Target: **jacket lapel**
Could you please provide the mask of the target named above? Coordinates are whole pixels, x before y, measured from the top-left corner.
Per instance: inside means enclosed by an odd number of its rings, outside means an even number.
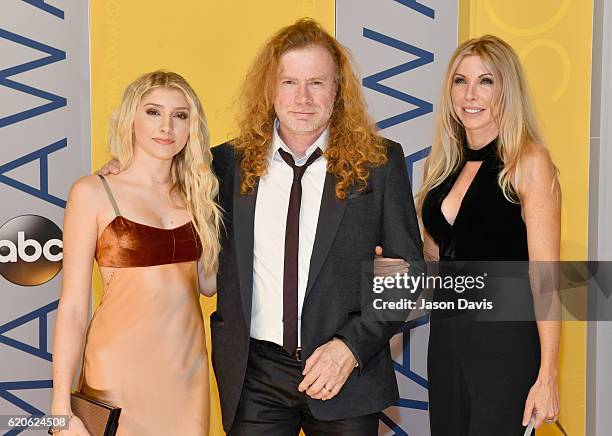
[[[250,329],[251,317],[253,282],[254,229],[254,218],[258,184],[255,188],[254,191],[248,195],[240,195],[241,176],[240,163],[237,159],[234,175],[234,185],[233,202],[234,206],[233,223],[238,274],[243,308],[247,329]]]
[[[325,179],[320,208],[317,226],[310,263],[307,286],[304,299],[305,301],[316,280],[325,261],[330,248],[334,240],[342,219],[346,205],[346,201],[337,200],[335,192],[335,176],[328,172]]]

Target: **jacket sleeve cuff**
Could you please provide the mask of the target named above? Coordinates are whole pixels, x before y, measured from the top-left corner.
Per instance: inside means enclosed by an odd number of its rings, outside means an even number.
[[[357,362],[355,366],[358,370],[358,373],[362,373],[361,372],[363,368],[363,363],[358,353],[357,352],[355,347],[344,337],[338,334],[337,334],[333,337],[342,341],[349,349],[351,351]]]

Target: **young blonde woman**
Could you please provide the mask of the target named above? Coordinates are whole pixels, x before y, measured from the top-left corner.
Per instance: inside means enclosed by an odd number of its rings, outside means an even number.
[[[449,63],[439,108],[435,139],[427,162],[425,179],[419,198],[419,206],[424,226],[424,251],[427,260],[467,261],[558,261],[560,246],[560,194],[556,169],[538,133],[523,71],[517,56],[508,44],[492,35],[465,42],[456,50]],[[561,322],[543,320],[519,322],[478,322],[439,321],[432,313],[428,360],[431,436],[468,435],[522,435],[526,425],[534,415],[536,426],[556,420],[559,410],[557,383],[557,361]],[[532,300],[531,292],[527,291],[525,302]]]
[[[118,175],[82,177],[71,189],[65,215],[64,234],[64,275],[53,349],[53,392],[52,413],[71,415],[70,390],[82,348],[85,343],[79,390],[84,394],[122,408],[117,435],[208,435],[209,409],[208,361],[203,322],[199,304],[199,293],[211,294],[215,284],[205,278],[214,276],[218,265],[220,212],[214,200],[218,191],[218,183],[212,171],[207,128],[201,104],[192,88],[179,74],[157,71],[142,76],[127,87],[120,105],[111,121],[110,150],[122,170]],[[87,320],[90,295],[92,264],[95,257],[104,283],[104,296],[88,327]],[[81,421],[73,416],[69,429],[58,433],[62,435],[88,435]]]

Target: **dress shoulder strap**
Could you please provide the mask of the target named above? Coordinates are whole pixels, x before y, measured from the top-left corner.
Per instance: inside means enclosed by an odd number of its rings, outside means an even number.
[[[101,178],[101,180],[108,197],[113,207],[116,216],[121,216],[121,214],[118,207],[108,183],[104,176],[100,175],[97,176]]]

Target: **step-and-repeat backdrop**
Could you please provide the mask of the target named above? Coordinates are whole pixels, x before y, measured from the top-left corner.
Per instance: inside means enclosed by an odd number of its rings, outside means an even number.
[[[405,1],[336,0],[336,37],[350,49],[359,68],[369,109],[383,135],[402,144],[414,194],[419,190],[422,181],[424,160],[430,148],[434,126],[434,108],[437,104],[448,59],[457,45],[458,23],[458,4],[454,2],[427,2],[431,7],[424,2]],[[428,331],[428,318],[424,317],[406,324],[402,332],[392,339],[392,349],[401,397],[396,406],[388,409],[381,417],[379,434],[400,436],[429,434],[426,359]]]
[[[62,243],[62,225],[67,192],[76,178],[91,171],[89,38],[88,1],[47,2],[39,0],[4,0],[0,5],[0,322],[0,415],[34,415],[49,411],[51,386],[51,343],[61,281]],[[20,433],[22,428],[0,431],[11,435]]]

